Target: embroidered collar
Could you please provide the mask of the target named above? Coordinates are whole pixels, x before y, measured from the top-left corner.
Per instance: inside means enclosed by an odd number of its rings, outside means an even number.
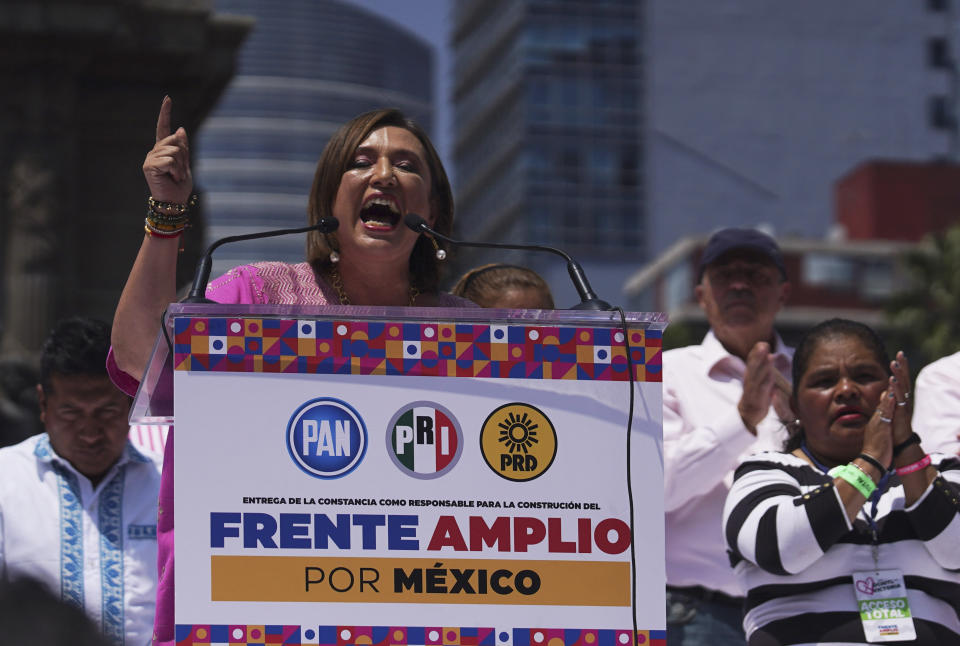
[[[40,436],[34,451],[35,456],[43,462],[49,463],[56,462],[62,464],[68,464],[68,461],[60,456],[53,449],[47,432],[40,435]],[[124,450],[115,466],[123,465],[129,462],[144,463],[150,463],[151,459],[144,455],[128,441]]]

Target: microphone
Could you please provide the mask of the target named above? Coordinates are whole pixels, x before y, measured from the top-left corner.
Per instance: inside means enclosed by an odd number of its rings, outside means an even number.
[[[209,278],[212,264],[212,254],[215,249],[224,244],[234,242],[316,231],[325,234],[335,232],[339,225],[339,221],[331,217],[321,217],[316,225],[299,228],[274,230],[248,234],[229,236],[217,240],[210,245],[198,262],[190,293],[180,302],[187,303],[210,303],[214,302],[204,297]]]
[[[541,245],[519,245],[500,243],[492,243],[461,241],[445,236],[430,228],[426,221],[419,215],[412,213],[406,213],[403,218],[406,226],[416,232],[437,238],[456,246],[535,251],[546,251],[560,256],[566,260],[568,272],[581,302],[570,309],[585,310],[610,311],[614,309],[609,303],[598,298],[593,291],[581,266],[567,253],[557,248]]]

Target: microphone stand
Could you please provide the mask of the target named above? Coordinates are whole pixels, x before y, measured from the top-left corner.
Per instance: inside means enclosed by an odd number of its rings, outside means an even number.
[[[205,291],[208,283],[212,265],[212,252],[223,244],[240,241],[264,238],[315,231],[325,234],[335,232],[339,225],[339,221],[333,218],[322,217],[317,224],[299,228],[275,230],[256,233],[228,236],[214,241],[207,249],[198,262],[190,292],[181,302],[186,303],[210,303],[214,302],[205,297]]]
[[[407,227],[418,233],[434,237],[456,246],[535,251],[545,251],[561,256],[567,263],[568,272],[581,301],[571,309],[580,310],[611,311],[616,309],[605,301],[599,298],[592,289],[584,271],[578,262],[565,252],[559,249],[543,245],[530,245],[476,242],[463,241],[454,239],[444,235],[432,229],[422,217],[413,213],[407,213],[404,217],[404,222]]]

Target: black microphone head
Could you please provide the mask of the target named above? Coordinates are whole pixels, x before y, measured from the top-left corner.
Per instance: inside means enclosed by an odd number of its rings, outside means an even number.
[[[316,226],[319,232],[326,234],[335,232],[339,226],[339,220],[332,217],[320,217]]]
[[[408,212],[403,216],[403,220],[406,226],[417,233],[423,233],[428,226],[424,218],[412,212]]]

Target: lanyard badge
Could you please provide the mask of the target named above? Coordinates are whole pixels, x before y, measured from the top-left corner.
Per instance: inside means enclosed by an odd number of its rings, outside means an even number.
[[[905,641],[916,639],[916,633],[911,613],[903,576],[901,570],[873,570],[853,573],[854,588],[861,620],[866,638],[868,642]]]
[[[875,569],[869,571],[853,572],[853,583],[860,616],[867,642],[908,641],[917,639],[903,575],[900,570],[879,570],[879,528],[876,522],[879,501],[889,481],[889,471],[882,478],[868,499],[871,503],[870,513],[861,510],[871,530],[871,548]],[[824,472],[829,472],[809,451],[804,442],[800,448],[814,465]]]

